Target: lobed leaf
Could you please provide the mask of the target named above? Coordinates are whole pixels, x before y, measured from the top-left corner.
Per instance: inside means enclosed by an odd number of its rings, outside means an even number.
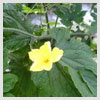
[[[97,84],[96,80],[97,70],[97,65],[95,61],[94,61],[92,57],[93,57],[93,55],[89,47],[84,43],[78,40],[72,39],[68,41],[65,37],[63,37],[63,40],[62,40],[61,36],[60,37],[61,33],[62,32],[57,31],[57,35],[54,35],[53,32],[56,33],[56,31],[53,31],[54,29],[51,29],[52,30],[51,33],[52,39],[53,37],[56,41],[56,45],[54,45],[64,50],[64,54],[60,61],[58,62],[63,66],[68,66],[68,69],[71,77],[77,89],[78,89],[82,96],[96,96],[97,93],[95,92],[97,91],[96,84]],[[90,71],[91,71],[91,76],[91,77],[88,75],[90,73],[85,73],[85,77],[82,73],[82,76],[76,72],[81,71],[83,74],[83,70],[87,70],[86,69]],[[92,81],[90,82],[94,81],[93,84],[89,84],[88,82]],[[62,35],[65,36],[66,36],[67,32],[62,33],[66,35]],[[92,76],[95,77],[95,78],[90,78],[92,77]],[[82,77],[83,79],[85,81],[82,81]],[[60,41],[60,39],[61,40],[61,44]],[[55,29],[56,30],[57,30],[59,29]],[[87,77],[89,78],[84,78]],[[80,83],[80,87],[79,85]],[[83,89],[84,87],[84,91]],[[62,42],[63,41],[65,41],[63,42]]]
[[[81,23],[83,21],[83,17],[85,15],[86,11],[81,11],[82,8],[82,5],[81,4],[73,4],[68,7],[68,6],[65,6],[65,5],[59,5],[57,7],[58,8],[57,10],[54,11],[54,12],[56,15],[61,18],[61,22],[62,22],[62,24],[64,24],[66,26],[70,27],[72,25],[72,21],[75,21],[76,23]],[[58,9],[60,9],[58,10]],[[79,16],[77,17],[77,16]]]
[[[64,72],[63,67],[59,64],[53,64],[53,67],[51,71],[49,72],[45,71],[39,72],[32,72],[32,76],[31,78],[35,84],[38,88],[38,96],[41,97],[76,97],[81,96],[79,92],[78,92],[69,76],[65,73]]]
[[[56,45],[60,45],[60,46],[65,43],[65,41],[69,39],[70,38],[70,34],[69,30],[68,32],[66,28],[62,27],[58,28],[53,28],[49,30],[50,34],[50,36],[56,40],[57,40],[56,43]]]

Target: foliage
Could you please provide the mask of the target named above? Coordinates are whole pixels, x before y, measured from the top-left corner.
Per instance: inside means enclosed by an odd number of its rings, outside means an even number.
[[[97,52],[96,51],[97,46],[95,43],[95,49],[92,44],[93,42],[91,33],[92,34],[96,33],[97,22],[96,7],[95,9],[96,4],[90,4],[92,5],[91,10],[91,14],[94,18],[95,22],[91,22],[93,23],[89,26],[87,28],[84,23],[83,18],[86,12],[81,10],[82,8],[82,4],[27,4],[4,4],[3,29],[4,30],[3,37],[4,46],[3,49],[3,84],[4,84],[3,89],[3,96],[6,97],[61,97],[96,97],[97,95],[97,65],[95,61],[93,59]],[[60,61],[57,62],[53,64],[53,68],[50,71],[32,72],[29,70],[32,63],[29,58],[28,53],[31,49],[35,49],[40,47],[45,41],[50,41],[52,45],[52,48],[56,46],[64,51],[64,54]],[[45,20],[46,25],[38,25],[32,24],[30,18],[30,14],[36,14],[34,13],[38,12],[38,14],[43,14],[45,17],[46,22]],[[48,25],[51,25],[48,19],[48,11],[52,10],[57,16],[57,19],[60,18],[61,22],[65,26],[61,27],[57,27],[59,24],[58,20],[55,21],[57,22],[53,22],[54,27],[48,27]],[[77,23],[78,25],[78,30],[76,31],[72,31],[71,28],[73,24],[73,21]],[[84,30],[80,30],[79,26],[84,25]],[[77,40],[80,36],[81,40]],[[93,50],[95,51],[91,51],[91,47]],[[87,36],[88,38],[85,37]]]
[[[8,73],[9,74],[4,74],[3,80],[4,78],[3,83],[4,81],[3,90],[4,93],[8,92],[13,88],[14,88],[15,83],[16,85],[17,80],[18,80],[16,75]]]
[[[75,4],[74,6],[72,5],[68,7],[69,6],[62,5],[58,5],[58,8],[55,12],[54,10],[55,14],[59,15],[57,16],[61,18],[61,22],[65,25],[67,26],[71,26],[72,25],[72,21],[74,21],[78,23],[81,23],[83,20],[83,16],[85,15],[86,11],[81,11],[82,7],[82,5],[80,4]],[[59,9],[59,10],[58,11],[58,9]],[[78,16],[78,17],[77,18],[77,16]]]

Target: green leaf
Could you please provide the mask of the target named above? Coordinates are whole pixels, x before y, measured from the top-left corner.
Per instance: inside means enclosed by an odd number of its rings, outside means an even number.
[[[18,74],[19,80],[17,84],[16,84],[14,88],[11,92],[17,97],[36,97],[38,92],[37,93],[37,89],[33,82],[30,78],[31,77],[31,73],[29,71],[25,70],[25,68],[21,69],[20,69],[15,72],[16,74],[17,76]],[[20,71],[19,75],[18,72],[18,71]],[[20,67],[21,67],[21,66],[20,65]]]
[[[54,26],[56,24],[60,24],[58,21],[57,23],[53,21],[50,22],[49,23],[48,21],[49,25]],[[43,21],[46,25],[47,21],[46,23],[46,20],[43,20]]]
[[[73,9],[75,9],[76,12],[80,12],[82,8],[82,4],[79,3],[75,3]],[[74,7],[75,7],[75,8]]]
[[[17,76],[13,74],[9,73],[8,74],[4,74],[3,79],[3,92],[6,93],[4,92],[9,92],[10,90],[14,88],[15,85],[18,80]]]
[[[88,70],[83,70],[85,71],[80,71],[80,73],[83,79],[87,84],[92,93],[96,96],[97,96],[97,78],[92,72]]]
[[[32,9],[29,7],[24,6],[22,9],[22,12],[27,14],[34,13],[40,13],[38,14],[44,13],[44,10],[41,8],[36,8]]]
[[[62,46],[61,46],[64,51],[64,55],[61,60],[61,64],[62,63],[71,67],[75,69],[85,69],[83,68],[91,70],[93,72],[95,73],[93,74],[97,74],[97,65],[95,61],[93,60],[92,55],[92,54],[89,47],[84,43],[82,43],[82,42],[78,40],[72,39],[72,40],[65,42],[67,43],[62,44]],[[59,48],[59,45],[58,46]]]
[[[57,15],[57,16],[61,18],[62,25],[63,24],[67,26],[71,26],[72,25],[71,21],[68,20],[70,15],[69,16],[69,12],[67,12],[66,16],[62,11],[58,10],[53,12]],[[68,11],[67,8],[66,11]]]
[[[94,72],[96,74],[97,72],[97,68],[96,70],[97,65],[96,64],[93,60],[92,57],[93,55],[90,49],[86,44],[81,42],[81,41],[73,39],[69,40],[71,41],[66,41],[69,39],[70,35],[65,28],[54,28],[50,30],[50,35],[51,33],[52,38],[56,39],[56,46],[57,46],[62,49],[64,50],[64,54],[61,60],[63,64],[67,65],[75,69],[85,68],[90,70]]]
[[[30,50],[30,49],[29,45],[25,45],[27,46],[22,47],[19,49],[15,51],[13,51],[13,53],[11,54],[13,54],[17,57],[22,57],[22,58],[27,56],[28,58],[28,53]]]
[[[97,12],[93,11],[91,14],[91,16],[92,16],[94,20],[91,24],[91,25],[88,30],[88,33],[92,35],[92,34],[96,34],[97,32]],[[95,8],[94,7],[94,9],[95,9]],[[97,9],[97,8],[96,7],[96,9]]]
[[[8,49],[4,47],[3,52],[3,71],[5,71],[5,70],[8,66]]]
[[[69,72],[74,83],[77,89],[78,89],[82,96],[96,96],[96,85],[95,87],[92,85],[90,85],[92,89],[93,92],[91,92],[89,88],[87,87],[89,87],[85,81],[82,82],[82,78],[79,77],[82,77],[78,74],[77,73],[77,72],[81,70],[82,71],[86,69],[90,70],[92,75],[96,74],[95,75],[96,77],[97,73],[97,65],[95,61],[93,59],[93,55],[89,47],[84,43],[78,40],[72,39],[68,41],[67,39],[66,41],[65,35],[63,35],[63,40],[62,39],[60,35],[61,33],[62,32],[58,31],[57,32],[57,35],[53,34],[56,33],[55,30],[57,30],[59,29],[55,29],[54,31],[51,31],[51,33],[50,33],[53,39],[54,38],[56,39],[56,43],[55,46],[60,48],[63,49],[64,53],[63,56],[59,62],[62,66],[69,66],[69,71],[71,72]],[[96,78],[94,78],[93,81],[95,81],[94,84],[96,84]],[[76,76],[75,77],[73,73],[76,73]],[[89,77],[88,80],[89,82],[89,78],[91,81],[91,77]],[[64,32],[63,34],[67,34],[67,32]],[[82,85],[84,86],[81,88],[79,87]],[[88,77],[88,74],[85,75]],[[84,92],[83,90],[82,88],[84,88]],[[50,29],[52,30],[54,29]],[[63,41],[64,41],[63,43],[62,41]],[[61,40],[61,43],[60,42]],[[79,85],[80,83],[80,86]]]
[[[32,76],[31,78],[35,84],[38,88],[38,96],[41,97],[76,97],[81,96],[79,92],[78,92],[69,76],[70,75],[67,75],[64,71],[63,67],[61,65],[57,64],[53,64],[53,67],[51,71],[49,72],[45,71],[39,72],[32,72]]]
[[[15,97],[13,94],[9,93],[5,93],[4,92],[3,97]]]
[[[93,22],[89,28],[88,31],[88,33],[92,35],[92,34],[96,34],[97,32],[97,22]]]
[[[17,4],[8,3],[4,3],[3,6],[4,11],[5,10],[9,10],[7,9],[12,10],[18,10],[17,6],[15,5]]]
[[[80,75],[78,74],[77,70],[75,70],[69,67],[68,69],[72,79],[76,87],[79,91],[83,97],[93,97],[94,96],[89,89],[87,85],[82,79]]]
[[[13,57],[12,58],[10,63],[10,67],[11,69],[13,74],[14,74],[18,77],[18,81],[14,88],[10,91],[11,93],[15,95],[15,97],[36,97],[38,92],[37,89],[37,87],[36,87],[31,79],[31,73],[28,69],[28,68],[30,65],[28,61],[30,59],[27,60],[26,58],[22,59],[24,58],[15,57],[17,56]]]
[[[7,41],[6,39],[4,42],[5,47],[10,50],[13,51],[17,50],[24,47],[25,46],[29,43],[30,39],[28,36],[24,35],[13,35],[9,37]]]
[[[37,26],[36,25],[32,25],[32,24],[29,18],[25,17],[22,13],[15,10],[4,10],[3,19],[4,17],[3,23],[3,27],[8,28],[16,29],[15,30],[15,34],[16,33],[20,33],[21,30],[21,33],[24,32],[29,34],[29,35],[33,33],[36,27],[37,29]],[[8,34],[5,32],[4,35],[5,36]],[[20,30],[19,32],[17,31],[16,30]]]
[[[68,5],[65,6],[65,5],[57,5],[57,8],[58,8],[57,10],[54,11],[55,14],[59,17],[61,18],[61,22],[62,22],[62,24],[64,24],[65,26],[71,26],[73,24],[72,21],[75,21],[76,23],[81,23],[83,21],[83,17],[85,15],[86,11],[81,11],[82,8],[82,5],[81,4],[73,4],[69,6]],[[59,9],[59,10],[58,9]]]
[[[30,7],[24,6],[22,8],[22,12],[28,14],[33,13],[33,11]]]
[[[60,45],[60,46],[65,43],[65,41],[69,39],[70,37],[70,33],[66,28],[62,27],[60,28],[53,28],[49,30],[50,34],[51,37],[52,35],[52,39],[53,37],[56,41],[57,39],[56,44],[56,45]]]

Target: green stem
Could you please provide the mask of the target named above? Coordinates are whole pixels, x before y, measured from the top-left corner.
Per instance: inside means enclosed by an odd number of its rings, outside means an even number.
[[[71,37],[76,36],[76,37],[80,37],[89,36],[89,34],[79,33],[74,33],[76,34],[71,34]]]
[[[55,28],[56,28],[58,19],[58,16],[57,16],[55,24]]]
[[[47,25],[47,29],[50,29],[49,21],[48,17],[47,8],[45,4],[43,4],[44,8],[46,21]],[[48,33],[49,35],[49,32]]]
[[[27,32],[23,31],[19,29],[13,28],[3,28],[3,31],[16,32],[18,32],[20,34],[21,33],[25,35],[27,35],[31,37],[35,38],[33,35]]]
[[[45,40],[54,39],[52,37],[48,35],[46,36],[35,36],[30,33],[23,31],[19,29],[11,28],[3,28],[3,31],[5,31],[9,32],[7,31],[12,32],[17,32],[19,35],[21,33],[30,37],[31,37],[36,40]],[[76,37],[80,37],[89,36],[89,34],[77,33],[76,34],[72,34],[71,37],[76,36]]]
[[[19,35],[21,33],[30,37],[31,37],[36,40],[43,40],[48,39],[52,39],[52,37],[48,35],[46,36],[35,36],[30,33],[23,31],[19,29],[13,28],[3,28],[3,31],[12,32],[17,32]]]

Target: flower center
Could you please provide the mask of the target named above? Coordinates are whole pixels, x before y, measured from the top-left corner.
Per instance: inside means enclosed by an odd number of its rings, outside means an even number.
[[[44,60],[45,63],[48,63],[49,61],[49,59]]]

